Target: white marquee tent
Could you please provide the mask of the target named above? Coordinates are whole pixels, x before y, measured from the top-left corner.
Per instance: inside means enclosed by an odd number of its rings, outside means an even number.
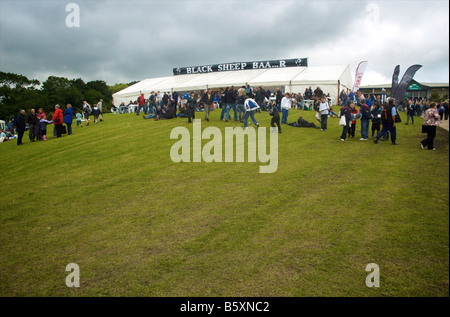
[[[209,88],[213,89],[224,88],[230,86],[239,87],[245,85],[249,85],[253,87],[263,86],[265,89],[270,88],[278,87],[286,92],[299,93],[303,93],[310,85],[313,90],[318,86],[323,90],[326,95],[328,92],[335,103],[338,98],[339,92],[343,89],[352,89],[353,83],[349,65],[341,65],[337,66],[297,67],[246,70],[217,72],[198,74],[177,75],[164,77],[146,79],[114,94],[113,95],[113,102],[117,106],[123,102],[126,104],[137,99],[140,93],[143,93],[145,98],[148,98],[152,91],[169,92],[176,91],[180,92],[204,90]]]

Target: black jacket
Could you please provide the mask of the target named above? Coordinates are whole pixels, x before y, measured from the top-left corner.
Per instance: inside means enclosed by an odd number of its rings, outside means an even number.
[[[347,124],[348,125],[352,120],[351,116],[351,112],[350,107],[346,106],[343,106],[341,109],[340,113],[340,117],[345,116]]]
[[[225,101],[229,104],[233,104],[236,103],[237,98],[237,94],[235,90],[231,90],[231,89],[227,92],[226,99],[228,101]]]
[[[25,121],[25,116],[21,113],[16,117],[15,124],[16,128],[21,131],[25,131],[26,124]]]
[[[276,106],[274,106],[268,111],[269,113],[269,115],[274,116],[272,117],[276,120],[280,118],[279,112]]]
[[[197,106],[197,100],[194,98],[193,100],[190,96],[186,104],[186,106],[187,111],[194,111]]]
[[[212,93],[209,99],[208,97],[208,93],[206,93],[202,96],[201,100],[203,103],[203,104],[207,105],[211,105],[214,101],[214,96]]]
[[[35,113],[34,115],[30,113],[27,118],[27,123],[30,125],[36,125],[37,123],[37,116]]]

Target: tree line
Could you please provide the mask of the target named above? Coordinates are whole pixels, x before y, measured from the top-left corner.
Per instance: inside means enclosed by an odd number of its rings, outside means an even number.
[[[19,113],[20,109],[28,110],[32,108],[36,109],[43,108],[45,112],[52,112],[56,103],[63,107],[70,102],[75,112],[82,109],[83,99],[92,105],[103,99],[103,105],[110,105],[112,101],[112,94],[129,86],[137,82],[116,84],[113,86],[108,86],[105,81],[97,80],[86,82],[82,78],[70,79],[64,77],[50,76],[42,83],[38,80],[34,79],[30,79],[23,75],[12,73],[7,73],[0,71],[0,119],[5,120],[9,120]]]

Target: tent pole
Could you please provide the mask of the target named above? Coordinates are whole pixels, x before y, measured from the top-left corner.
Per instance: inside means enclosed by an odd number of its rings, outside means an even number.
[[[337,100],[339,100],[340,94],[340,80],[338,80],[338,87],[337,96]],[[341,104],[339,103],[341,102],[337,102],[337,105]]]

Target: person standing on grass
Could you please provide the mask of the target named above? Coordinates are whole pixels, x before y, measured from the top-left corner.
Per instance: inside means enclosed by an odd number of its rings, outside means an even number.
[[[60,138],[62,135],[63,127],[63,123],[64,117],[62,109],[61,111],[59,104],[55,105],[55,111],[52,118],[53,123],[55,128],[56,134],[56,138]]]
[[[275,124],[277,125],[279,134],[280,133],[282,133],[280,122],[280,117],[278,109],[275,104],[270,105],[272,106],[269,105],[269,111],[268,109],[269,115],[273,116],[272,117],[271,122],[272,132],[275,132]]]
[[[378,134],[374,140],[373,142],[376,144],[378,143],[378,140],[388,132],[390,132],[391,137],[392,145],[397,145],[396,140],[396,131],[395,118],[397,114],[397,111],[395,107],[395,101],[392,97],[388,102],[388,105],[385,106],[382,112],[382,117],[383,125],[382,130]]]
[[[83,109],[86,125],[87,126],[89,126],[89,116],[92,111],[92,109],[90,105],[88,104],[86,100],[84,100],[83,103]]]
[[[245,111],[244,102],[245,104],[246,94],[246,89],[243,87],[238,90],[237,104],[238,118],[241,123],[245,122],[244,121]]]
[[[97,124],[98,122],[98,118],[100,114],[99,108],[98,108],[97,104],[94,104],[93,111],[92,109],[92,113],[94,116],[94,124]]]
[[[377,135],[380,131],[381,127],[381,115],[382,111],[380,102],[376,101],[373,108],[371,112],[372,116],[372,138],[374,138],[375,132],[376,131]]]
[[[257,110],[257,109],[261,108],[259,106],[254,99],[250,98],[249,94],[248,96],[247,94],[247,98],[244,103],[245,110],[244,121],[244,128],[247,128],[248,126],[248,118],[251,117],[252,121],[255,125],[257,127],[259,127],[259,125],[254,115]]]
[[[78,126],[82,127],[82,115],[80,111],[77,111],[76,116],[77,124],[77,128]]]
[[[442,102],[437,105],[438,112],[440,116],[440,120],[444,120],[444,116],[445,110]],[[430,106],[431,108],[431,105]]]
[[[356,129],[356,125],[357,121],[356,118],[353,120],[351,120],[352,117],[351,114],[357,115],[358,111],[355,106],[354,102],[350,102],[350,104],[348,107],[350,112],[350,121],[352,121],[348,123],[349,125],[348,132],[348,136],[354,138],[355,136]]]
[[[414,113],[415,111],[413,102],[410,98],[410,100],[408,100],[406,108],[407,108],[407,122],[404,124],[407,125],[409,124],[410,117],[413,125],[414,123]]]
[[[25,117],[25,110],[23,109],[21,109],[19,114],[16,116],[15,121],[16,131],[18,135],[17,141],[17,145],[23,145],[22,139],[26,128]]]
[[[234,117],[234,121],[238,121],[237,110],[236,101],[237,103],[237,93],[234,88],[234,86],[231,86],[227,93],[226,100],[227,104],[227,108],[225,116],[225,122],[228,122],[228,119],[231,119],[230,112],[231,109],[233,109]]]
[[[347,134],[350,136],[350,132],[349,131],[351,123],[353,127],[353,122],[351,121],[352,115],[351,109],[355,109],[356,110],[354,103],[349,101],[348,104],[342,106],[339,117],[340,117],[344,116],[346,120],[346,124],[343,128],[340,140],[345,142]],[[355,121],[355,125],[356,127],[356,123]],[[353,131],[353,135],[354,137],[354,133]]]
[[[214,96],[211,89],[208,89],[206,93],[201,97],[201,100],[204,105],[205,113],[205,120],[209,122],[209,116],[211,108],[212,103],[213,105],[214,100]]]
[[[436,135],[436,127],[441,124],[441,117],[437,110],[437,104],[434,102],[432,102],[429,109],[425,111],[422,132],[427,134],[427,138],[421,141],[420,145],[423,150],[426,146],[430,150],[435,150],[434,145],[434,139]]]
[[[140,111],[144,109],[145,110],[144,108],[145,104],[145,100],[144,95],[145,94],[141,93],[137,100],[138,101],[137,112],[136,110],[136,115],[139,115]],[[145,114],[146,114],[146,110],[145,112],[144,110]]]
[[[364,98],[360,102],[361,122],[361,136],[360,140],[364,140],[362,141],[368,140],[370,121],[372,119],[369,106],[366,103]]]
[[[230,87],[226,87],[224,91],[221,91],[220,98],[220,104],[221,110],[220,121],[224,120],[224,119],[226,112],[227,107],[226,100],[226,96],[228,92],[229,88]]]
[[[35,114],[35,109],[31,109],[30,112],[30,113],[27,118],[27,122],[29,125],[29,136],[30,142],[34,142],[36,137],[35,132],[35,127],[38,121],[36,113]]]
[[[193,92],[191,92],[190,96],[186,104],[186,109],[188,117],[188,123],[192,123],[192,119],[195,119],[195,111],[197,107],[197,100],[195,97],[195,93]]]
[[[328,102],[326,101],[324,96],[322,96],[321,99],[321,101],[319,105],[319,109],[321,125],[321,130],[323,131],[327,131],[327,123],[328,115],[330,108]],[[316,88],[320,89],[319,87]]]
[[[97,104],[97,106],[99,110],[99,117],[100,121],[103,121],[102,109],[102,105],[103,101],[101,98]]]
[[[279,88],[277,88],[276,91],[275,97],[276,107],[277,107],[279,112],[281,112],[281,101],[283,97],[283,95]]]
[[[73,109],[70,103],[66,105],[66,109],[64,112],[64,118],[63,122],[66,124],[67,128],[67,134],[70,135],[72,134],[72,130],[73,114]]]
[[[282,124],[287,124],[287,120],[289,113],[289,111],[292,107],[292,102],[290,98],[290,93],[286,93],[284,97],[282,98],[281,103],[282,116],[281,121]]]
[[[444,109],[444,120],[448,120],[449,116],[449,106],[448,99],[443,103]]]

